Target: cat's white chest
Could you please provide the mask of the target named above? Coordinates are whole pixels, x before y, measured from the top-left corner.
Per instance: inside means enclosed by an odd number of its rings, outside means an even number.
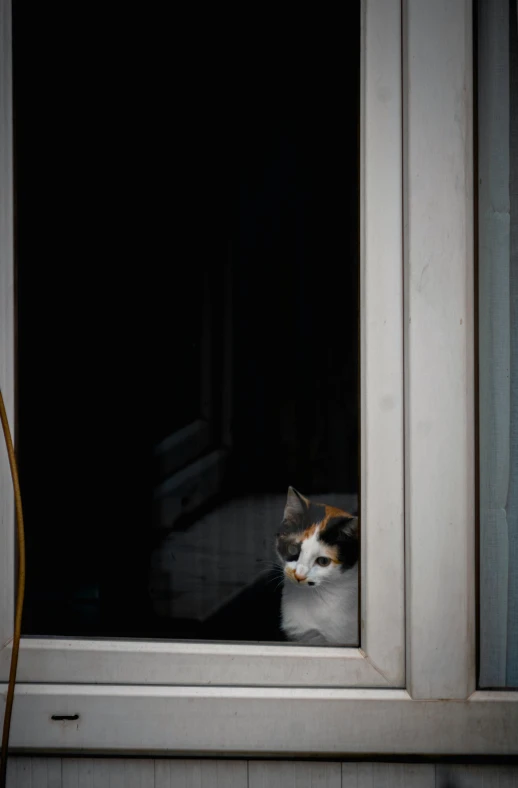
[[[290,640],[307,643],[357,645],[358,641],[358,578],[357,565],[343,574],[339,581],[329,585],[312,588],[305,586],[297,586],[285,579],[281,604],[282,629]]]

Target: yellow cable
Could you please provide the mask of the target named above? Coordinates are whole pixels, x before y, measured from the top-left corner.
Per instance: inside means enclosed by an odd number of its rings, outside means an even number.
[[[25,587],[25,540],[22,505],[16,459],[2,393],[0,389],[0,414],[9,461],[14,491],[17,526],[18,554],[18,574],[14,631],[8,688],[6,700],[1,749],[0,764],[0,788],[6,788],[6,779],[9,736],[17,668],[21,630],[22,616]]]

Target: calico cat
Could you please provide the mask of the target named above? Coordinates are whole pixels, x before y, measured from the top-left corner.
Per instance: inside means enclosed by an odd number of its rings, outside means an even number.
[[[344,511],[327,505],[312,502],[290,486],[288,493],[281,529],[277,535],[276,548],[284,570],[284,583],[281,606],[281,627],[288,639],[308,644],[337,644],[353,646],[358,644],[358,519]]]

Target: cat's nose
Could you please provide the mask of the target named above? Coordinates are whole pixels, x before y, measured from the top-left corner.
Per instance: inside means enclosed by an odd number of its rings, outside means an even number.
[[[295,579],[299,582],[306,579],[306,575],[301,573],[300,573],[296,570],[294,574]]]

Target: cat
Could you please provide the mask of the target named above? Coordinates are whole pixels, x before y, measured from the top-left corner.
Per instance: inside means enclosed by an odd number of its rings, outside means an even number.
[[[282,524],[276,540],[276,549],[283,566],[284,576],[281,605],[281,627],[288,640],[315,645],[344,645],[353,646],[358,644],[358,518],[340,509],[311,501],[289,486]]]

